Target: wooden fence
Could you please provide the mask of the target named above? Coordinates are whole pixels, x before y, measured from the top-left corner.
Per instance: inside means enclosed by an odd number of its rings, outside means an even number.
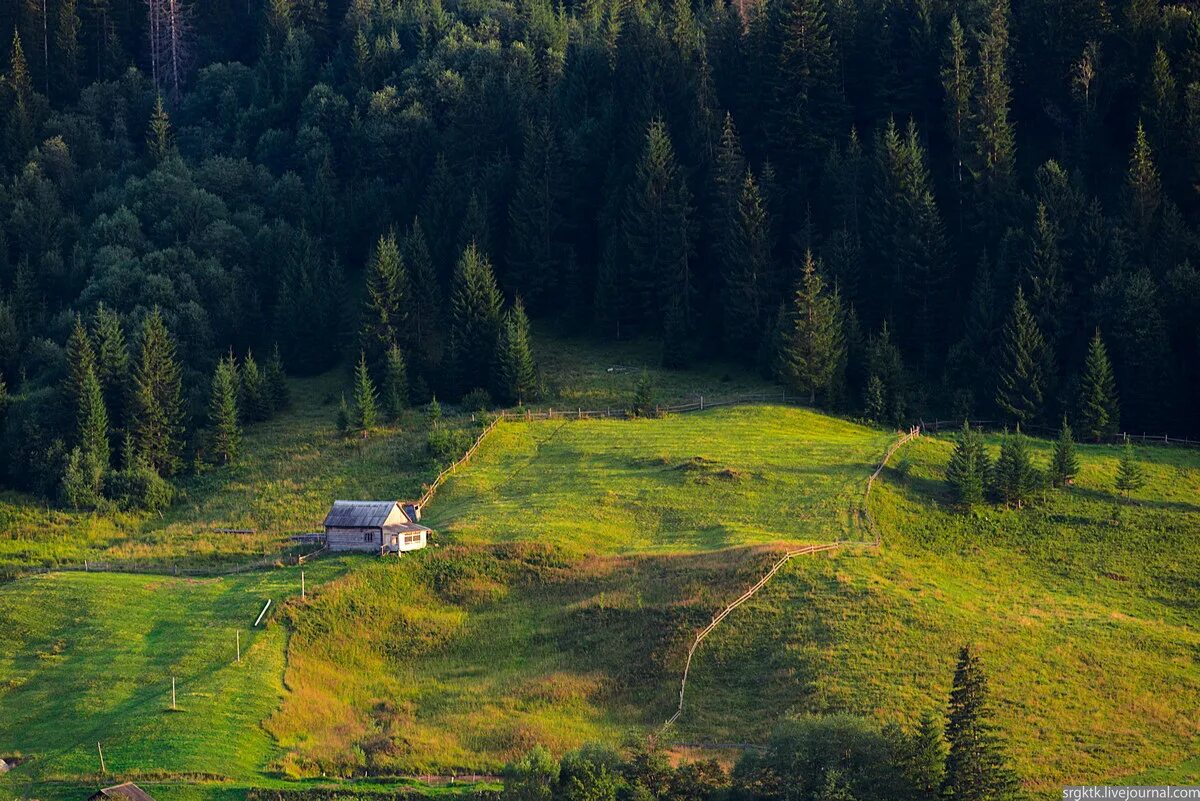
[[[687,681],[693,656],[702,641],[733,611],[752,597],[788,562],[796,556],[807,555],[834,550],[841,547],[840,542],[820,545],[810,545],[787,553],[781,558],[750,588],[713,618],[711,622],[697,634],[688,651],[680,686],[678,707],[674,713],[663,725],[664,730],[673,724],[682,714]]]
[[[468,450],[456,461],[440,473],[427,488],[417,503],[417,508],[423,510],[433,497],[442,484],[472,457],[485,439],[504,418],[504,413],[501,413],[482,431]]]
[[[1158,445],[1199,448],[1200,440],[1145,433],[1122,432],[1102,438],[1101,444],[1121,444],[1127,439],[1133,442],[1150,445]],[[964,420],[935,420],[921,425],[926,431],[936,434],[942,429],[953,431],[961,430]],[[1038,436],[1055,437],[1060,433],[1057,428],[1037,425],[1022,426],[1022,431]],[[988,420],[968,420],[971,426],[983,430],[1001,430],[1008,426],[1004,421]]]
[[[325,550],[321,547],[305,553],[280,551],[250,561],[223,565],[205,565],[169,563],[132,563],[86,560],[81,563],[65,563],[48,566],[19,566],[7,572],[0,567],[0,580],[9,580],[28,575],[56,572],[85,572],[142,574],[191,577],[215,577],[228,576],[271,567],[303,564],[309,559]]]
[[[919,425],[913,427],[888,448],[880,463],[868,479],[862,502],[860,514],[872,538],[872,544],[877,547],[881,545],[882,539],[881,533],[869,510],[869,499],[874,483],[897,450],[920,435],[922,429]]]
[[[698,632],[688,651],[681,680],[678,705],[674,713],[663,725],[662,731],[671,726],[682,715],[687,681],[694,655],[701,642],[733,611],[752,597],[767,584],[774,575],[794,557],[832,551],[854,543],[838,542],[818,545],[809,545],[785,554],[749,589],[715,616],[710,623]],[[867,504],[873,484],[897,450],[920,435],[921,426],[914,426],[905,434],[899,437],[886,451],[880,463],[869,477],[862,504],[862,514],[874,539],[869,544],[877,547],[881,545],[881,535],[869,513]]]
[[[801,398],[793,394],[790,398],[785,390],[729,396],[707,397],[699,395],[693,400],[655,406],[654,413],[658,417],[664,414],[685,413],[729,406],[767,403],[800,404]],[[579,406],[575,409],[551,408],[545,410],[503,411],[499,413],[500,418],[510,422],[525,422],[542,420],[595,419],[627,419],[635,416],[628,408],[614,407],[586,410]]]

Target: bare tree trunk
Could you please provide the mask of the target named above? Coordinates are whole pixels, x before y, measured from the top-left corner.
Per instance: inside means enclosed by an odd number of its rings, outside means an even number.
[[[160,50],[161,42],[160,31],[162,0],[146,0],[148,11],[148,30],[152,79],[156,90],[161,96],[162,88],[160,80]]]
[[[43,33],[43,69],[44,87],[46,96],[50,97],[49,66],[48,25],[48,9],[47,0],[41,0],[41,10]]]

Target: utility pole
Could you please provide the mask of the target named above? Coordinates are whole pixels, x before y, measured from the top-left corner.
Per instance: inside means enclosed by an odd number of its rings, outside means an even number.
[[[98,750],[101,768],[101,774],[104,775],[107,773],[105,763],[104,757],[102,749],[100,742],[97,742],[97,748]]]
[[[172,710],[176,710],[176,680],[174,676],[172,676]]]
[[[235,637],[237,660],[238,664],[242,663],[241,662],[240,647],[240,630],[235,630]]]
[[[306,598],[305,578],[305,574],[303,570],[301,572],[301,580],[302,598]]]

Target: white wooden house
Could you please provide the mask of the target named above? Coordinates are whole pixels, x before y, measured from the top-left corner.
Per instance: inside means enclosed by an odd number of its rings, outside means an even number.
[[[333,505],[324,521],[324,532],[326,543],[331,551],[369,551],[383,554],[415,550],[426,547],[431,530],[419,523],[420,515],[417,506],[394,501],[355,501],[337,500]]]

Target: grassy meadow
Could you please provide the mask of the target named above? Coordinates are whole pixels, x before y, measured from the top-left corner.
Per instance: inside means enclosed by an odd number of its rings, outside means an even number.
[[[553,421],[501,424],[469,465],[446,484],[426,513],[435,546],[400,559],[322,558],[305,568],[310,593],[300,600],[296,567],[217,579],[60,572],[0,584],[0,753],[23,753],[29,760],[0,781],[0,794],[69,798],[100,781],[94,743],[102,741],[111,774],[142,779],[165,801],[243,799],[252,787],[301,789],[335,781],[364,797],[404,790],[396,775],[493,771],[539,742],[558,753],[595,739],[617,743],[655,731],[674,708],[683,657],[696,630],[756,579],[788,544],[863,539],[854,516],[871,468],[895,435],[802,409],[765,405],[633,421]],[[926,436],[903,448],[877,485],[870,507],[883,533],[884,547],[794,560],[755,599],[729,617],[696,653],[684,714],[667,739],[679,742],[754,742],[790,713],[850,711],[898,723],[944,706],[959,646],[973,642],[988,668],[999,724],[1027,789],[1050,793],[1063,783],[1200,781],[1199,583],[1200,453],[1139,447],[1148,482],[1128,503],[1112,495],[1118,449],[1083,445],[1077,483],[1019,511],[987,506],[965,515],[952,507],[942,475],[953,442]],[[275,420],[250,428],[239,464],[186,478],[181,501],[162,516],[74,515],[14,495],[0,497],[0,567],[83,560],[201,564],[239,561],[280,548],[288,534],[317,528],[332,498],[413,497],[437,470],[425,448],[426,420],[417,412],[364,440],[345,441],[333,428],[342,375],[293,381],[293,408]],[[538,354],[557,408],[624,406],[652,349],[638,343],[604,349],[561,340]],[[662,401],[759,391],[759,379],[717,367],[701,374],[651,371]],[[250,629],[267,596],[277,601],[265,629]],[[168,712],[171,674],[177,676],[180,711]],[[243,664],[232,659],[234,628],[243,631]],[[1048,462],[1050,443],[1033,441],[1037,460]],[[255,535],[217,534],[216,528],[256,528]]]
[[[1049,492],[1044,501],[1020,512],[990,506],[965,515],[953,510],[941,474],[952,447],[950,440],[926,437],[906,447],[872,495],[871,507],[885,535],[881,553],[793,562],[728,625],[706,640],[692,671],[690,708],[681,720],[680,736],[761,737],[779,712],[850,710],[897,722],[944,706],[958,647],[968,642],[978,648],[989,674],[1000,724],[1017,768],[1029,789],[1051,792],[1065,783],[1125,783],[1149,775],[1178,784],[1200,778],[1194,755],[1200,738],[1200,634],[1197,630],[1200,590],[1194,567],[1200,562],[1200,456],[1193,452],[1151,447],[1137,449],[1149,480],[1131,504],[1120,503],[1111,490],[1120,449],[1088,446],[1081,448],[1082,471],[1073,488]],[[1035,442],[1036,459],[1049,462],[1051,443]]]
[[[447,481],[425,519],[448,542],[471,544],[524,540],[550,543],[575,552],[628,553],[704,551],[771,542],[818,542],[865,538],[851,523],[851,509],[861,500],[863,481],[893,435],[801,409],[777,406],[727,408],[659,419],[501,423],[466,469]]]
[[[276,753],[276,746],[260,724],[281,701],[286,632],[276,621],[279,602],[300,591],[300,567],[227,578],[195,579],[126,574],[58,573],[34,576],[0,585],[0,742],[5,754],[24,754],[29,760],[2,780],[13,790],[23,782],[100,777],[97,742],[101,742],[110,775],[126,777],[180,775],[196,778],[246,779],[259,775]],[[304,567],[306,584],[315,589],[347,569],[347,560],[328,559]],[[259,627],[252,626],[268,598],[275,602]],[[171,676],[176,678],[177,710],[171,710]],[[237,661],[236,636],[241,638],[241,663]]]

